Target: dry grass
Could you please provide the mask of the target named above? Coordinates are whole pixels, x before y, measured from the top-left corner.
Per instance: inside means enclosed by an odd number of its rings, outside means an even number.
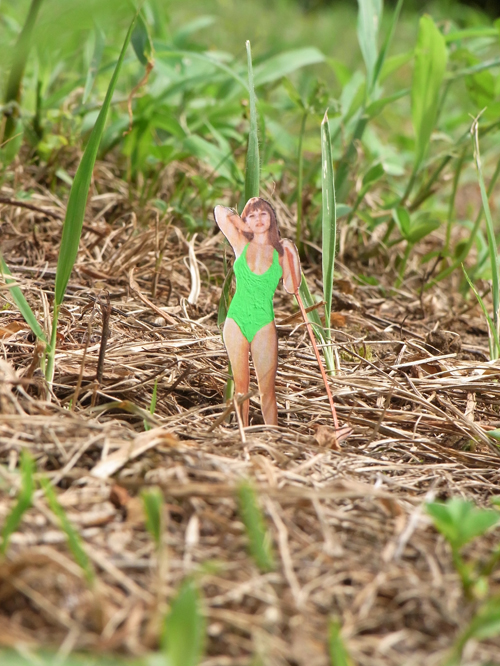
[[[439,290],[420,298],[416,277],[389,299],[372,287],[354,289],[347,266],[338,265],[346,280],[338,282],[335,347],[341,372],[331,380],[340,420],[354,431],[340,446],[331,434],[328,402],[303,325],[289,320],[291,301],[282,293],[275,300],[280,340],[280,363],[277,382],[280,428],[263,428],[256,398],[252,398],[253,425],[246,431],[244,443],[236,424],[215,425],[226,407],[223,400],[228,364],[215,319],[223,270],[219,236],[200,239],[193,243],[202,283],[197,305],[186,302],[192,288],[188,246],[170,213],[158,222],[152,210],[138,223],[124,185],[103,165],[98,166],[101,193],[92,196],[79,257],[61,316],[54,391],[49,397],[36,365],[34,342],[13,306],[0,312],[0,469],[3,479],[0,516],[5,517],[14,500],[4,489],[17,483],[16,465],[23,446],[35,456],[38,470],[58,485],[59,499],[78,528],[99,577],[97,592],[90,593],[41,492],[12,539],[7,558],[0,566],[0,644],[55,645],[65,652],[81,648],[139,655],[158,645],[158,614],[185,574],[196,572],[204,594],[209,638],[204,666],[249,666],[257,653],[265,665],[323,666],[328,663],[325,636],[329,617],[339,616],[351,655],[359,666],[438,665],[474,610],[465,599],[447,547],[422,510],[429,497],[463,496],[483,505],[499,488],[499,454],[483,431],[500,426],[498,364],[486,363],[485,327],[476,310]],[[30,201],[53,215],[9,205],[0,208],[0,230],[4,255],[42,322],[48,323],[63,205],[24,174],[27,186],[38,192]],[[245,532],[236,510],[235,487],[245,477],[255,482],[280,563],[276,572],[261,575],[247,553]],[[167,510],[167,559],[164,580],[159,584],[154,546],[145,528],[139,490],[152,484],[163,488]],[[500,640],[468,646],[467,665],[497,660]],[[142,423],[158,379],[158,404],[148,432]],[[109,334],[102,367],[98,369],[105,312],[109,313]],[[488,551],[499,531],[475,541],[475,556]],[[442,332],[428,335],[434,328],[459,330],[462,338]],[[281,207],[284,236],[291,216]],[[15,196],[6,186],[0,192],[5,200]],[[498,574],[492,577],[492,592],[498,592]],[[0,290],[0,304],[6,304],[7,292]],[[308,273],[312,287],[317,273]]]

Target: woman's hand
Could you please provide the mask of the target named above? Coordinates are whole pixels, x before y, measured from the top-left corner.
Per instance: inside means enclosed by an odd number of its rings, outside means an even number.
[[[283,272],[283,284],[285,289],[288,293],[293,294],[297,292],[300,286],[301,280],[301,271],[299,254],[295,245],[293,242],[287,239],[282,239],[282,245],[285,253],[281,259],[281,263]]]

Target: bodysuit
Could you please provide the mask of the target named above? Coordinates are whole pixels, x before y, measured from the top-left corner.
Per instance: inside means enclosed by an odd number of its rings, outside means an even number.
[[[246,339],[250,343],[260,329],[274,320],[273,299],[274,294],[283,273],[279,261],[279,254],[274,248],[272,264],[266,272],[260,275],[254,273],[250,270],[246,258],[248,243],[242,253],[236,260],[233,267],[236,278],[236,292],[228,308],[227,316],[235,321]]]

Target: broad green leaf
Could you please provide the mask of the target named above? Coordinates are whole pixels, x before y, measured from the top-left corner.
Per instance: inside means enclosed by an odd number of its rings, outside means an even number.
[[[349,206],[345,204],[336,204],[336,215],[337,219],[348,215],[352,210],[351,206]]]
[[[29,453],[23,449],[21,453],[20,469],[21,473],[21,487],[18,495],[17,502],[5,520],[2,531],[2,542],[0,548],[0,554],[5,555],[10,537],[15,532],[21,521],[24,514],[31,506],[34,488],[35,485],[34,480],[35,464],[33,459]]]
[[[415,134],[415,171],[423,160],[428,149],[432,132],[436,123],[441,87],[446,69],[447,57],[447,51],[444,38],[430,16],[424,15],[420,20],[415,56],[415,64],[412,85],[412,117]]]
[[[403,207],[399,207],[394,209],[392,214],[394,222],[395,222],[402,236],[407,241],[410,233],[411,223],[410,215],[407,209]]]
[[[283,52],[269,58],[259,65],[255,67],[254,78],[254,85],[258,86],[275,81],[290,74],[298,69],[306,66],[323,62],[325,58],[324,54],[315,47],[307,47]]]
[[[383,176],[385,172],[382,164],[378,163],[370,168],[364,176],[362,180],[362,187],[364,188],[371,185],[378,180]]]
[[[423,221],[412,223],[409,233],[406,240],[410,243],[414,244],[418,242],[440,227],[440,222],[437,220],[423,220]]]
[[[459,549],[474,538],[483,534],[500,521],[500,514],[494,510],[477,508],[470,502],[457,498],[453,498],[444,503],[427,503],[426,510],[433,519],[435,526],[449,542],[453,549]]]
[[[485,431],[487,435],[493,438],[498,441],[500,441],[500,429],[495,429],[493,430]],[[499,505],[500,501],[496,501],[495,503]]]
[[[202,656],[205,642],[205,621],[201,610],[200,595],[193,580],[189,579],[184,581],[164,621],[163,640],[163,649],[168,666],[198,666]]]
[[[331,149],[331,142],[327,114],[326,112],[321,125],[321,154],[322,164],[321,168],[322,178],[322,265],[323,291],[325,303],[325,317],[326,327],[325,331],[327,339],[329,339],[329,325],[331,312],[336,244],[336,207],[333,164]]]
[[[358,0],[358,11],[357,30],[358,40],[365,64],[367,72],[367,87],[370,91],[375,80],[374,76],[378,58],[378,47],[377,43],[380,24],[382,17],[382,0]]]
[[[258,197],[260,192],[260,165],[257,118],[256,99],[255,93],[251,51],[251,46],[249,41],[246,42],[248,74],[248,80],[250,115],[250,125],[247,148],[245,175],[245,203],[253,197]]]
[[[95,572],[91,562],[84,548],[80,535],[72,525],[58,500],[55,492],[50,482],[47,478],[42,478],[40,482],[51,510],[58,519],[62,530],[66,535],[68,546],[76,562],[81,568],[90,587],[92,587],[95,581]]]
[[[3,275],[6,284],[9,285],[9,289],[12,299],[18,308],[24,319],[38,339],[46,343],[47,343],[47,338],[40,326],[36,317],[19,287],[15,285],[15,281],[12,279],[12,275],[5,262],[2,255],[0,253],[0,271]]]
[[[143,17],[142,12],[139,12],[137,18],[136,23],[131,36],[131,43],[135,53],[140,63],[145,67],[154,62],[154,49],[148,27]]]
[[[341,634],[341,628],[338,621],[330,621],[328,643],[330,658],[330,662],[331,666],[353,666],[352,660],[343,641]]]
[[[255,491],[249,483],[244,482],[239,485],[237,493],[238,507],[240,515],[245,526],[246,532],[249,542],[249,550],[259,569],[263,572],[271,571],[275,569],[275,565],[270,536],[266,529],[264,517],[258,503]]]
[[[142,491],[141,496],[146,517],[146,526],[153,538],[157,548],[160,548],[163,529],[163,519],[162,515],[164,502],[163,493],[158,489],[154,489],[149,491]],[[154,410],[150,412],[153,414]]]

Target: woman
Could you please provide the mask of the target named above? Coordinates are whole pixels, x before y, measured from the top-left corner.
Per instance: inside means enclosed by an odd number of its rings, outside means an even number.
[[[240,217],[235,211],[219,205],[214,208],[214,216],[217,224],[233,248],[235,255],[234,270],[236,278],[236,292],[230,305],[223,331],[223,337],[232,367],[236,394],[246,394],[249,389],[249,352],[251,351],[259,385],[262,411],[265,423],[269,425],[277,425],[277,410],[275,390],[275,382],[278,355],[276,326],[274,321],[273,296],[281,277],[287,293],[294,293],[300,284],[301,276],[299,256],[294,244],[287,239],[281,241],[274,209],[265,199],[255,197],[248,201]],[[248,426],[249,404],[248,400],[243,403],[241,410],[244,427]]]

